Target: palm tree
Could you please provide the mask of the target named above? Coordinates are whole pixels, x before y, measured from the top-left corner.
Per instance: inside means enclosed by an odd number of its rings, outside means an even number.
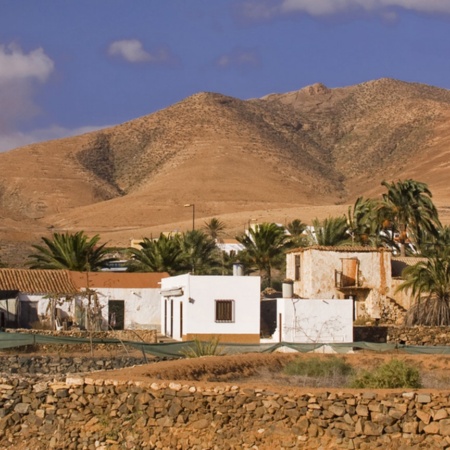
[[[167,272],[171,275],[175,275],[181,270],[182,264],[180,240],[177,236],[173,237],[168,237],[161,233],[157,240],[151,240],[145,237],[140,244],[141,249],[130,248],[129,251],[132,257],[128,264],[128,270],[134,272]]]
[[[330,217],[320,222],[317,218],[313,220],[313,232],[309,232],[312,243],[321,246],[338,246],[349,242],[350,235],[348,233],[348,226],[346,217]]]
[[[31,269],[63,269],[75,271],[98,271],[108,263],[115,260],[115,258],[107,256],[108,250],[104,248],[105,244],[97,246],[100,236],[96,235],[89,239],[87,235],[82,230],[74,234],[67,233],[54,233],[52,239],[41,237],[45,245],[33,245],[37,252],[28,256],[30,260],[28,263]]]
[[[307,225],[298,219],[294,219],[294,220],[287,224],[286,228],[289,232],[291,236],[292,245],[296,247],[302,247],[308,245],[308,240],[306,235],[304,234],[307,229]]]
[[[235,237],[245,248],[238,256],[251,268],[258,271],[265,276],[268,286],[272,286],[272,268],[280,267],[284,261],[284,252],[290,244],[289,237],[285,232],[284,228],[272,223],[262,223],[248,230],[248,234]]]
[[[404,256],[406,252],[405,244],[412,243],[419,247],[425,242],[425,236],[437,234],[437,230],[440,226],[437,210],[431,199],[432,195],[426,184],[411,179],[389,183],[383,180],[382,185],[386,187],[388,191],[382,195],[382,201],[380,207],[380,212],[385,224],[388,222],[392,232],[398,232],[398,236],[397,240],[400,248],[401,255]]]
[[[352,245],[358,245],[363,246],[376,247],[380,245],[380,228],[378,217],[378,202],[374,199],[359,197],[355,202],[354,206],[348,209],[347,221],[348,227],[347,233],[351,236]]]
[[[225,228],[226,228],[225,224],[217,218],[212,218],[208,221],[205,221],[204,224],[203,229],[208,236],[217,241],[224,233]]]
[[[447,252],[443,257],[433,257],[425,261],[420,262],[415,265],[406,268],[402,274],[405,279],[400,285],[397,290],[411,290],[411,294],[415,298],[415,302],[407,313],[406,320],[407,325],[450,326],[450,256]]]
[[[193,274],[200,275],[218,273],[221,271],[221,254],[213,239],[200,230],[193,230],[185,233],[180,237],[181,260],[182,270],[189,271]]]

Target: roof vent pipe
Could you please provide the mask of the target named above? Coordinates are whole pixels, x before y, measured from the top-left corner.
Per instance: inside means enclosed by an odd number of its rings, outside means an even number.
[[[239,263],[234,263],[233,266],[233,276],[243,276],[244,274],[244,268],[243,264]]]

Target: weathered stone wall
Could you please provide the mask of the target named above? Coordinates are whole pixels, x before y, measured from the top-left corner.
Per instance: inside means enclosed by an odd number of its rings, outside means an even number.
[[[147,362],[143,357],[141,358],[127,356],[94,358],[86,357],[74,357],[40,356],[28,357],[17,355],[0,357],[0,373],[4,375],[15,374],[30,377],[51,376],[56,378],[61,377],[65,378],[67,374],[92,372],[102,370],[111,370],[141,365]]]
[[[376,393],[372,392],[334,393],[298,393],[287,391],[280,393],[228,385],[206,387],[201,385],[160,382],[146,385],[135,382],[117,382],[72,376],[64,382],[43,382],[32,383],[24,379],[0,378],[0,448],[67,449],[221,449],[254,448],[262,449],[285,448],[370,448],[381,445],[385,448],[447,448],[450,444],[450,393],[433,394],[412,392]]]
[[[408,345],[416,345],[420,346],[424,345],[429,346],[437,346],[450,345],[450,327],[435,327],[418,326],[414,327],[389,327],[388,332],[388,342],[402,343]]]

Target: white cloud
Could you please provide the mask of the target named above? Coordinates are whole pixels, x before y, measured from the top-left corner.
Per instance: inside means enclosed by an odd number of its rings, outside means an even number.
[[[259,0],[247,0],[241,9],[245,16],[251,19],[263,20],[271,18],[278,15],[288,14],[297,12],[304,13],[317,17],[328,16],[338,14],[342,14],[355,11],[378,15],[382,17],[392,17],[394,13],[393,9],[400,9],[413,11],[421,13],[438,14],[450,14],[450,0],[267,0],[263,1]]]
[[[7,46],[0,44],[0,85],[11,81],[26,80],[37,80],[44,83],[48,78],[54,68],[54,62],[47,56],[42,48],[36,49],[27,54],[23,53],[22,49],[17,44],[11,44]]]
[[[173,58],[169,50],[161,47],[151,52],[145,50],[142,43],[136,39],[132,39],[128,40],[123,40],[112,42],[108,48],[108,54],[111,56],[116,56],[123,59],[128,62],[133,63],[141,63],[145,62],[156,63],[166,63],[171,62]]]
[[[25,54],[18,45],[14,44],[4,45],[0,43],[0,135],[7,136],[16,133],[17,123],[38,114],[39,108],[33,100],[33,97],[37,84],[46,82],[50,76],[54,69],[54,63],[50,57],[46,55],[42,48],[38,48]]]
[[[113,125],[101,126],[85,126],[72,129],[62,127],[57,125],[46,128],[33,130],[28,132],[21,132],[15,131],[0,133],[0,152],[2,152],[34,143],[67,137],[79,135],[94,131],[112,126]]]
[[[236,67],[258,67],[260,64],[260,59],[258,53],[254,50],[246,50],[237,48],[231,51],[230,53],[224,54],[218,58],[215,65],[221,68]]]

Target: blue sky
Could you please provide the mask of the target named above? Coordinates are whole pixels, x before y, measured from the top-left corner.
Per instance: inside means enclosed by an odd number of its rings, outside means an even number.
[[[450,0],[0,0],[0,152],[29,143],[76,134],[124,122],[160,110],[195,93],[205,91],[216,92],[244,99],[259,97],[274,92],[289,92],[320,81],[329,87],[347,86],[384,77],[423,83],[450,89]]]

